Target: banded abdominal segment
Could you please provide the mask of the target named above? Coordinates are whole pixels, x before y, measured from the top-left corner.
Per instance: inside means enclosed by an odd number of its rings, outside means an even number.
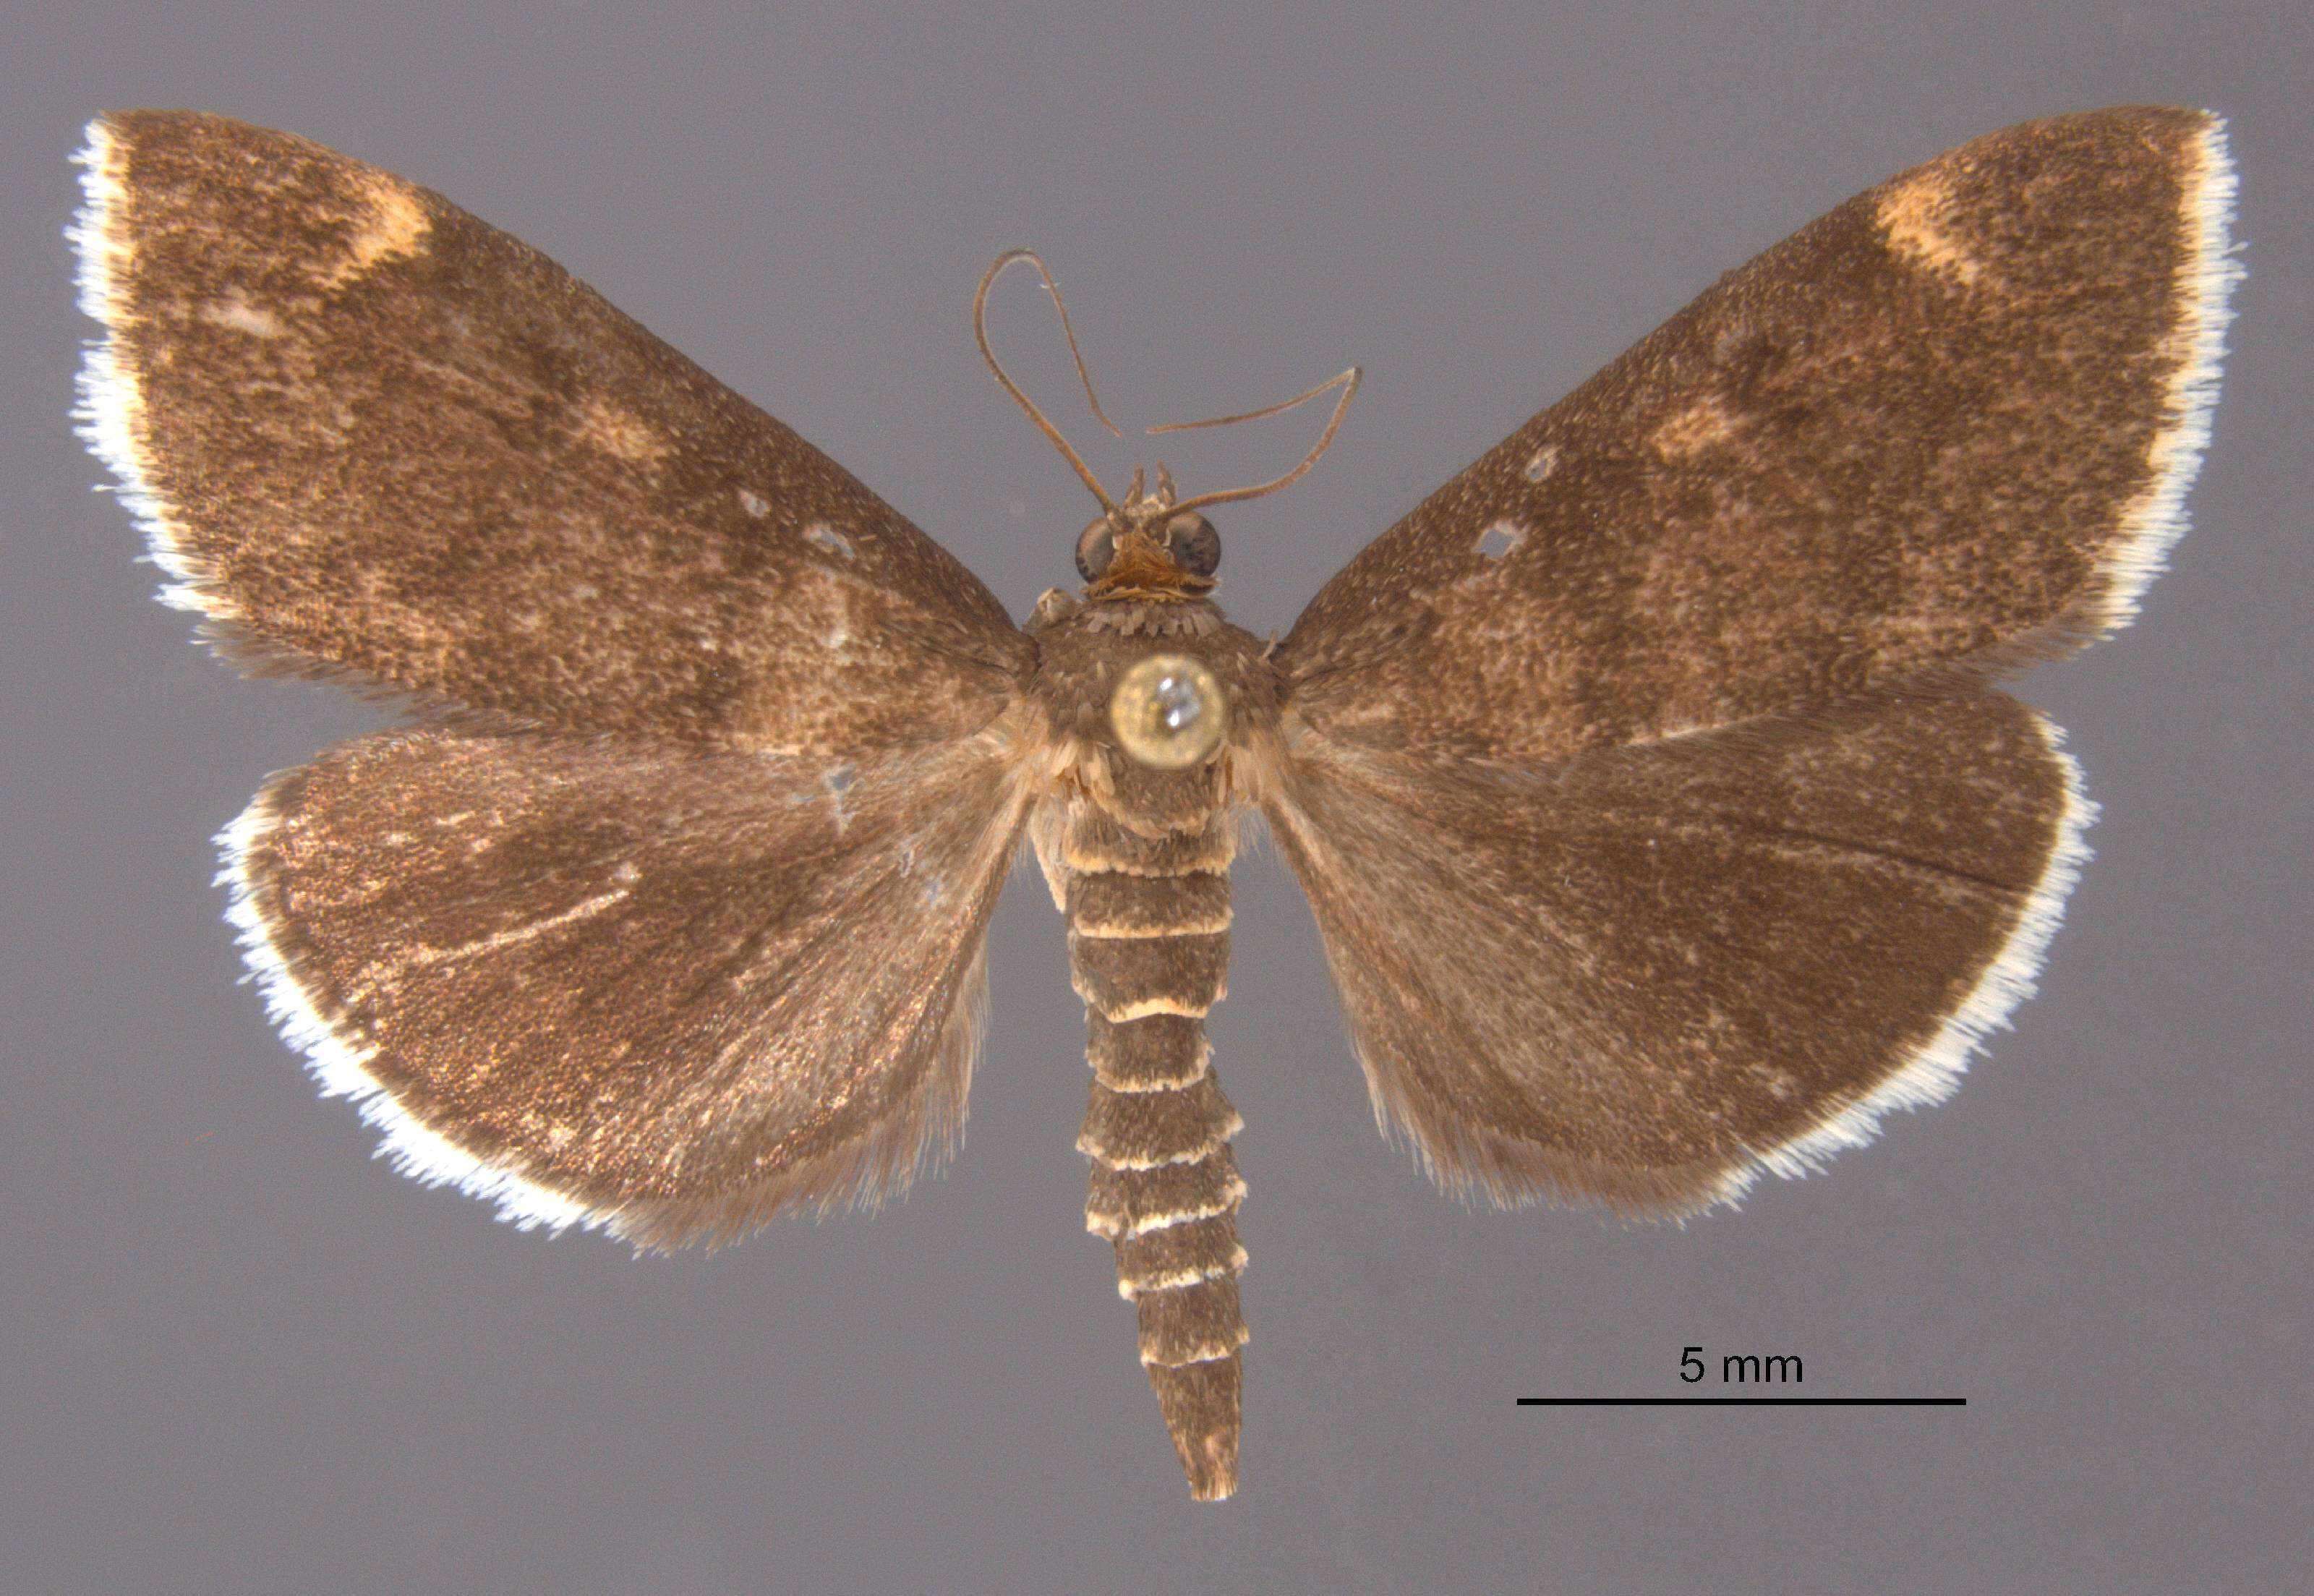
[[[1137,1310],[1140,1352],[1195,1496],[1206,1501],[1228,1496],[1236,1487],[1243,1345],[1248,1336],[1236,1287],[1247,1257],[1236,1236],[1235,1212],[1245,1194],[1229,1144],[1243,1123],[1220,1090],[1203,1018],[1226,992],[1230,911],[1228,867],[1235,848],[1227,820],[1216,817],[1200,832],[1145,838],[1118,826],[1092,804],[1079,800],[1064,822],[1065,899],[1073,983],[1088,1006],[1087,1058],[1094,1078],[1078,1146],[1091,1160],[1087,1228],[1115,1244],[1120,1292]]]

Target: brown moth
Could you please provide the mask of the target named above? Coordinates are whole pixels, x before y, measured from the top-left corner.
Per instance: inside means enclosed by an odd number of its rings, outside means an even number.
[[[404,1171],[488,1197],[521,1226],[594,1226],[647,1248],[732,1239],[783,1210],[888,1195],[959,1133],[982,1010],[984,930],[1024,833],[1066,919],[1073,978],[1088,1006],[1090,1228],[1112,1241],[1150,1375],[1195,1496],[1226,1497],[1238,1482],[1242,1184],[1202,1020],[1226,989],[1232,866],[1242,816],[1266,818],[1314,910],[1375,1107],[1450,1192],[1686,1215],[1869,1138],[1885,1110],[1937,1101],[2028,989],[2080,862],[2090,809],[2056,728],[1994,684],[2124,625],[2184,524],[2181,500],[2206,440],[2229,291],[2231,173],[2217,118],[2133,107],[2026,123],[1966,145],[1857,197],[1748,264],[1411,510],[1321,589],[1281,645],[1265,646],[1212,602],[1220,540],[1202,508],[1261,489],[1109,496],[1076,545],[1082,594],[1049,593],[1022,627],[968,571],[839,466],[531,250],[426,190],[297,137],[192,112],[126,112],[91,124],[78,227],[83,306],[108,330],[84,372],[83,428],[142,522],[177,604],[234,660],[398,695],[417,718],[272,778],[222,840],[234,919],[276,1018],[329,1093],[354,1098]]]

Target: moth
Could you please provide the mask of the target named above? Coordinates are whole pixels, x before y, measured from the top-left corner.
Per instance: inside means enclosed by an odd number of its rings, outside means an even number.
[[[271,778],[221,839],[230,910],[275,1020],[327,1092],[353,1099],[403,1171],[483,1196],[522,1227],[596,1227],[645,1248],[733,1239],[783,1211],[888,1195],[958,1136],[983,1016],[985,928],[1024,836],[1066,921],[1070,970],[1088,1010],[1090,1230],[1112,1243],[1144,1365],[1196,1498],[1237,1486],[1242,1349],[1234,1132],[1203,1023],[1227,987],[1232,865],[1247,820],[1265,821],[1313,910],[1376,1113],[1450,1194],[1685,1216],[1869,1139],[1885,1111],[1939,1101],[2029,989],[2080,861],[2091,808],[2057,728],[1997,684],[2123,627],[2163,562],[2207,436],[2233,265],[2223,124],[2198,110],[2125,107],[2023,124],[1967,144],[1859,195],[1745,265],[1410,510],[1323,586],[1281,641],[1229,622],[1213,599],[1222,541],[1204,510],[1284,483],[1182,497],[1167,477],[1115,497],[1072,454],[1101,511],[1073,540],[1081,591],[1052,590],[1020,626],[971,572],[840,466],[534,251],[430,191],[293,136],[187,111],[104,115],[89,127],[77,242],[83,307],[106,329],[86,357],[79,416],[183,607],[231,660],[392,695],[411,718]]]

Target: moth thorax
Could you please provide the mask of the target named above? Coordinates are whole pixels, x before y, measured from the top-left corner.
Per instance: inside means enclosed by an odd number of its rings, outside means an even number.
[[[1120,745],[1134,760],[1155,769],[1183,769],[1206,760],[1221,744],[1228,730],[1228,697],[1218,677],[1201,662],[1183,655],[1158,654],[1144,657],[1125,672],[1112,694],[1109,709],[1111,725]]]

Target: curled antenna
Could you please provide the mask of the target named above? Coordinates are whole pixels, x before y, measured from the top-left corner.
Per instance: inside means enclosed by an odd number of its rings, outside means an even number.
[[[1121,515],[1120,508],[1080,455],[1001,366],[993,352],[985,328],[985,306],[993,284],[1002,270],[1017,261],[1028,260],[1038,270],[1057,310],[1065,339],[1093,415],[1116,436],[1123,435],[1100,405],[1057,287],[1046,263],[1034,251],[1015,247],[1000,254],[984,274],[974,298],[975,335],[981,355],[1000,384],[1071,464],[1113,518]]]
[[[1149,434],[1157,435],[1221,426],[1267,418],[1284,413],[1338,386],[1344,389],[1325,428],[1313,447],[1294,468],[1278,478],[1254,487],[1214,491],[1193,496],[1171,507],[1177,513],[1216,504],[1259,498],[1288,487],[1311,470],[1330,445],[1362,378],[1361,368],[1355,366],[1292,398],[1259,410],[1206,419],[1148,428]]]

